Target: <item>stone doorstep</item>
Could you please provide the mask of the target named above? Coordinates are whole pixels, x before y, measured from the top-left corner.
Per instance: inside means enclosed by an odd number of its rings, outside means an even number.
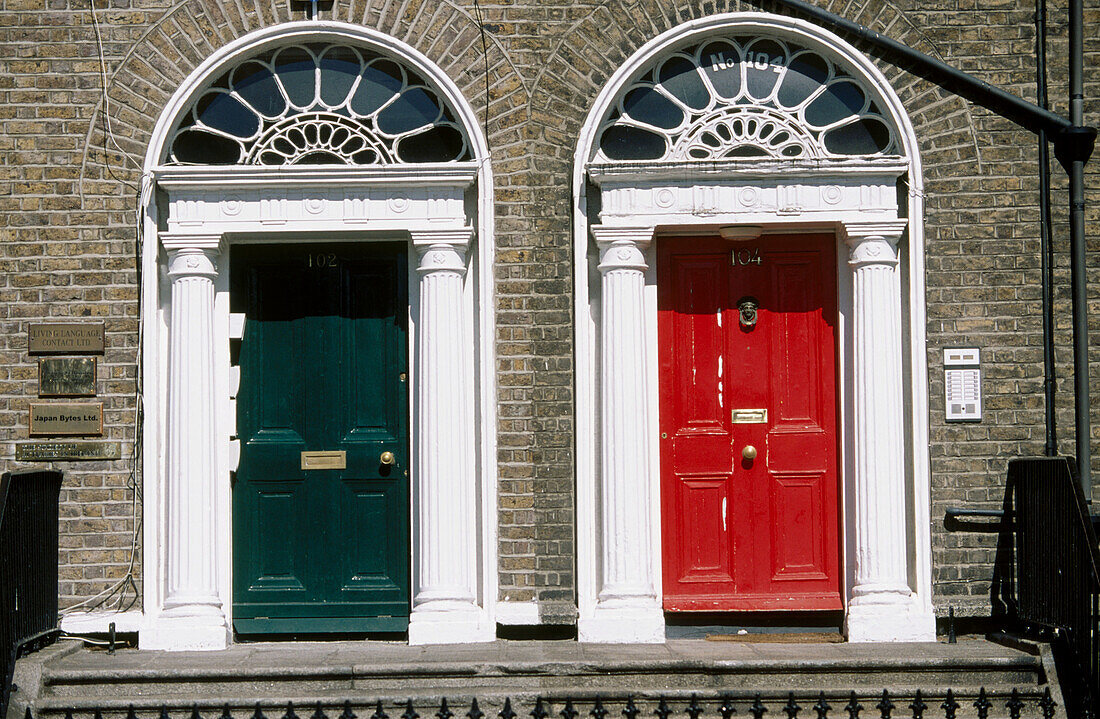
[[[348,689],[399,683],[403,686],[442,682],[460,687],[521,683],[529,686],[532,680],[543,680],[548,687],[574,681],[624,680],[660,677],[674,686],[702,678],[709,687],[764,676],[801,675],[807,677],[909,675],[929,680],[937,676],[951,677],[963,685],[968,675],[1001,675],[1012,679],[1037,681],[1043,671],[1038,655],[984,641],[965,641],[955,645],[937,643],[896,645],[848,644],[783,644],[712,642],[697,640],[673,640],[661,645],[586,645],[573,642],[497,642],[479,645],[416,647],[393,643],[349,642],[301,642],[238,644],[219,652],[163,652],[119,650],[113,656],[102,650],[84,649],[72,641],[40,653],[42,687],[52,690],[66,685],[143,684],[237,684],[257,682],[341,684]]]
[[[321,701],[332,718],[347,699],[361,718],[368,715],[359,710],[381,700],[392,718],[401,714],[393,709],[411,698],[423,717],[433,713],[444,695],[461,718],[475,696],[486,708],[502,706],[505,696],[528,705],[540,696],[551,701],[624,701],[627,696],[652,703],[661,697],[687,702],[694,693],[712,707],[723,694],[747,702],[758,693],[777,700],[793,690],[802,699],[823,691],[833,704],[853,689],[869,696],[887,688],[894,697],[911,697],[918,687],[930,698],[952,688],[960,700],[972,701],[982,686],[994,696],[1007,697],[1013,687],[1034,701],[1044,689],[1045,663],[1037,654],[984,641],[963,641],[958,644],[779,644],[673,640],[661,645],[587,645],[574,642],[501,641],[480,645],[412,647],[395,643],[355,642],[301,642],[238,644],[219,652],[156,652],[123,649],[110,656],[106,651],[85,649],[78,642],[63,642],[19,661],[20,692],[13,700],[9,719],[21,719],[28,704],[35,716],[64,715],[65,709],[99,709],[122,716],[130,705],[149,711],[165,705],[177,711],[195,706],[205,710],[263,705],[272,719],[282,716],[288,701],[304,711]]]

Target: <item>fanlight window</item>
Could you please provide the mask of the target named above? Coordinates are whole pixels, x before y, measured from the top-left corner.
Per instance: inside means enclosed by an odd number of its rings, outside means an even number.
[[[326,165],[376,165],[447,162],[471,159],[470,145],[451,108],[421,76],[402,63],[369,50],[342,45],[305,44],[279,48],[242,62],[222,75],[190,105],[169,146],[169,164]]]
[[[712,39],[660,58],[621,94],[602,126],[595,161],[699,161],[742,158],[807,159],[897,155],[897,143],[892,126],[863,83],[817,52],[775,38],[739,36]]]

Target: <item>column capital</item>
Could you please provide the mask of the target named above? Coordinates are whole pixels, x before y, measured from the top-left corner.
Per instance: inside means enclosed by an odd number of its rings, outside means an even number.
[[[602,225],[594,225],[590,228],[600,250],[600,261],[598,268],[603,274],[613,270],[631,270],[644,271],[648,266],[645,259],[645,251],[653,240],[655,228],[651,226],[641,227],[610,227]]]
[[[473,229],[468,227],[451,229],[410,230],[414,248],[419,256],[418,272],[422,275],[447,271],[462,274],[466,271],[466,251],[473,236]]]
[[[212,251],[219,253],[223,251],[225,246],[224,233],[191,233],[162,231],[158,234],[161,244],[165,250],[169,251],[187,249],[198,249]]]
[[[896,219],[894,220],[864,221],[845,221],[841,223],[845,240],[849,245],[862,239],[869,239],[873,238],[884,239],[896,245],[908,225],[907,219]]]
[[[897,245],[907,225],[907,219],[885,221],[865,222],[842,222],[843,238],[849,249],[849,264],[854,267],[869,265],[896,265],[898,261]]]
[[[188,247],[169,250],[168,271],[168,277],[175,281],[190,277],[203,277],[212,279],[218,275],[217,261],[219,256],[219,249]]]
[[[461,227],[457,228],[446,228],[413,229],[409,231],[411,239],[418,252],[422,253],[432,246],[445,245],[451,245],[464,251],[472,240],[474,233],[473,227]]]
[[[644,249],[653,241],[656,227],[650,226],[620,227],[597,224],[589,227],[601,249],[605,244],[620,243],[629,243],[639,245]]]
[[[216,277],[218,270],[217,261],[225,246],[224,237],[221,233],[211,233],[201,234],[162,232],[159,235],[162,247],[168,252],[167,275],[174,281],[187,277]]]

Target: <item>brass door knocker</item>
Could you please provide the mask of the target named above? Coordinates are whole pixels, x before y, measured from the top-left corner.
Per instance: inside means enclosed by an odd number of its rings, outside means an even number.
[[[738,302],[739,316],[740,323],[743,328],[750,329],[756,325],[757,319],[758,301],[753,297],[744,297]]]

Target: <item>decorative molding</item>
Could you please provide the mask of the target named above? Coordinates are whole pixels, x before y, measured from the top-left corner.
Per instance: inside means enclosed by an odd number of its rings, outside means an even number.
[[[642,272],[648,267],[645,258],[645,253],[654,236],[654,227],[611,227],[596,225],[590,227],[600,251],[600,259],[599,270],[605,274],[614,270],[632,270]]]
[[[159,235],[161,245],[167,252],[182,251],[206,251],[208,260],[215,265],[214,273],[216,274],[216,263],[226,248],[224,235],[219,232],[200,232],[176,231],[178,232],[162,231]]]
[[[379,184],[373,175],[358,174],[341,183],[330,171],[311,173],[268,172],[241,177],[239,173],[203,174],[176,172],[159,181],[160,186],[169,191],[167,226],[170,234],[200,232],[207,227],[216,227],[228,232],[264,232],[276,224],[291,229],[319,229],[319,221],[331,229],[361,229],[368,220],[372,229],[404,229],[419,223],[429,226],[466,226],[465,189],[474,181],[471,171],[433,177],[395,177],[387,184]],[[226,197],[227,182],[232,189],[232,196]]]
[[[878,616],[857,604],[848,608],[849,639],[928,641],[934,639],[935,625],[931,602],[931,559],[924,291],[923,185],[918,143],[903,105],[884,76],[863,53],[839,37],[804,20],[757,12],[714,14],[680,24],[648,42],[616,71],[594,102],[581,130],[574,158],[574,294],[576,298],[577,426],[577,515],[579,632],[593,641],[616,641],[633,632],[648,633],[644,617],[618,616],[613,624],[601,623],[606,608],[601,600],[603,547],[603,465],[606,412],[601,406],[606,377],[603,356],[606,308],[602,276],[597,276],[592,223],[605,227],[653,226],[660,236],[718,231],[725,226],[758,225],[765,241],[768,232],[796,232],[807,228],[834,230],[845,240],[843,225],[871,221],[897,222],[902,214],[909,219],[907,252],[891,269],[897,277],[905,271],[907,281],[896,288],[893,299],[908,310],[888,332],[908,345],[896,362],[908,365],[911,381],[893,410],[903,429],[899,455],[904,457],[905,498],[896,523],[907,535],[899,565],[906,569],[907,597],[888,605],[891,616]],[[624,161],[613,164],[600,158],[600,138],[626,89],[671,54],[714,38],[750,36],[781,38],[829,57],[873,96],[885,120],[894,128],[897,157],[821,158],[814,162],[767,157],[683,162]],[[839,329],[843,334],[839,349],[842,426],[841,446],[843,501],[850,506],[862,500],[854,485],[854,416],[861,413],[851,353],[855,266],[841,264]],[[642,309],[646,331],[635,351],[656,357],[656,278],[651,268],[647,272]],[[650,402],[649,445],[659,431],[655,421],[657,376],[651,367],[645,389]],[[649,446],[650,498],[657,501],[659,454]],[[855,556],[857,527],[847,521],[841,532],[848,556]],[[599,219],[595,218],[588,189],[594,182],[601,191]],[[659,538],[654,538],[651,571],[660,577]],[[850,597],[855,582],[854,567],[848,566],[845,586]],[[656,508],[649,525],[661,526]]]
[[[181,219],[171,230],[182,237],[226,233],[229,239],[281,243],[332,237],[334,230],[349,241],[390,240],[407,236],[408,230],[474,226],[480,239],[469,257],[470,272],[490,273],[494,255],[493,176],[488,147],[477,115],[453,80],[427,57],[403,41],[362,25],[317,20],[281,23],[250,32],[213,51],[180,85],[157,120],[145,154],[142,200],[143,224],[142,311],[145,405],[142,462],[145,490],[143,498],[145,563],[141,647],[188,649],[190,634],[162,632],[168,534],[164,521],[166,457],[174,429],[169,425],[167,359],[170,343],[171,285],[166,272],[157,224],[172,210]],[[442,96],[465,131],[473,159],[468,162],[366,166],[165,166],[162,162],[182,114],[224,70],[266,49],[301,43],[346,44],[369,47],[408,63]],[[496,434],[472,428],[465,451],[479,489],[468,531],[476,543],[475,584],[477,602],[466,625],[482,640],[495,637],[494,609],[497,590],[496,495]],[[216,381],[221,402],[218,415],[219,460],[213,548],[206,560],[217,567],[219,595],[230,613],[232,551],[227,472],[236,465],[237,450],[230,439],[234,417],[228,397],[236,383],[229,368],[227,281],[221,274],[215,278]],[[467,372],[461,383],[467,406],[462,422],[475,415],[494,428],[497,411],[493,282],[465,277],[459,310],[473,336],[461,351]],[[420,382],[415,336],[419,326],[418,294],[410,292],[410,381]],[[440,632],[423,632],[426,641],[465,641],[442,626]],[[304,201],[325,199],[321,213],[308,213]],[[418,442],[415,402],[411,414],[413,450]],[[393,198],[398,211],[378,210]],[[193,193],[173,208],[168,205],[189,192]],[[422,201],[403,202],[426,190]]]
[[[794,167],[772,174],[739,172],[741,163],[701,176],[694,172],[681,174],[681,179],[669,178],[668,168],[634,168],[632,173],[611,173],[596,168],[591,177],[600,186],[602,203],[600,218],[604,226],[635,224],[644,217],[655,226],[682,222],[687,217],[709,223],[736,224],[760,222],[769,218],[784,217],[809,221],[866,221],[868,215],[880,214],[885,221],[898,215],[896,193],[897,175],[895,166],[850,168],[851,175],[838,168],[802,175]]]

